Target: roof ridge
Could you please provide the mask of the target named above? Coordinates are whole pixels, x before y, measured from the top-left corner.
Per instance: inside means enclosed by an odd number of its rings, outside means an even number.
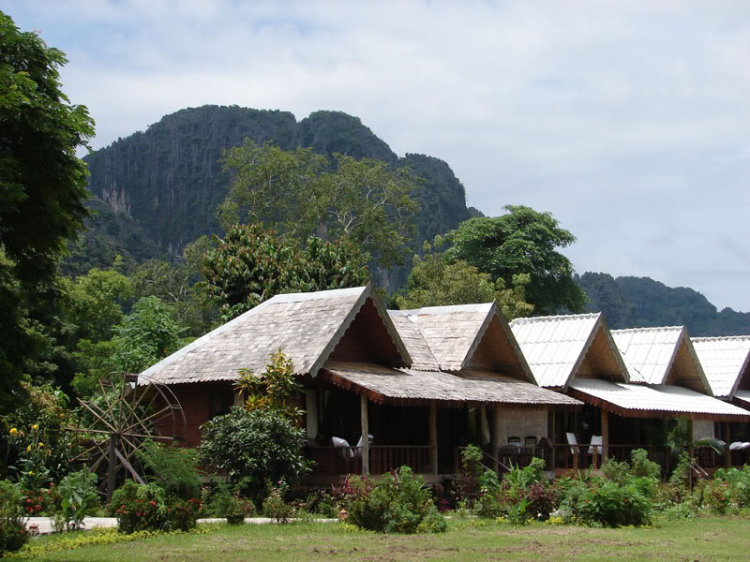
[[[715,336],[693,337],[689,338],[693,341],[720,341],[743,340],[750,340],[750,335],[733,335],[731,336]]]
[[[617,329],[609,330],[613,333],[636,332],[648,331],[663,330],[682,330],[686,325],[675,325],[673,326],[644,327]]]
[[[587,313],[577,314],[559,315],[541,316],[525,317],[521,317],[513,320],[508,324],[531,322],[538,322],[552,320],[568,319],[587,318],[595,318],[602,315],[601,311],[594,313]]]

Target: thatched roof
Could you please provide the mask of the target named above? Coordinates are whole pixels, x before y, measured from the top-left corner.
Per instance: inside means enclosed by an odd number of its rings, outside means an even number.
[[[722,398],[729,398],[734,395],[743,377],[747,377],[747,373],[750,369],[750,336],[729,336],[727,337],[708,337],[692,338],[692,342],[714,396]]]
[[[433,307],[402,311],[388,311],[414,361],[411,369],[431,371],[456,372],[482,364],[483,368],[494,370],[501,368],[526,381],[535,382],[533,375],[507,322],[495,303]]]
[[[389,368],[370,364],[328,362],[323,367],[322,376],[338,386],[366,396],[373,401],[416,404],[436,401],[448,404],[460,404],[473,403],[477,404],[496,403],[523,407],[530,406],[534,407],[549,406],[576,408],[581,406],[581,402],[559,393],[540,388],[530,383],[496,374],[476,371],[465,371],[460,375],[448,373]]]
[[[612,335],[630,370],[631,382],[661,385],[670,384],[685,386],[694,390],[711,394],[711,390],[698,357],[685,327],[681,326],[669,327],[639,328],[611,331]]]
[[[430,371],[440,371],[440,365],[432,352],[417,323],[416,318],[407,311],[398,311],[388,310],[388,313],[394,325],[406,347],[412,359],[412,369]]]
[[[143,372],[140,376],[168,384],[216,381],[233,381],[239,378],[239,368],[249,368],[256,372],[263,371],[272,353],[280,349],[293,360],[294,374],[315,376],[322,364],[326,361],[360,312],[380,318],[372,328],[381,332],[391,348],[389,362],[401,366],[411,366],[411,359],[388,315],[377,298],[373,298],[372,289],[369,285],[361,288],[278,295],[207,334]]]
[[[539,385],[548,388],[567,389],[574,377],[604,377],[623,382],[629,382],[629,374],[625,364],[600,313],[589,314],[518,318],[509,323]]]
[[[750,421],[750,412],[728,403],[687,388],[668,385],[625,384],[593,379],[578,379],[571,382],[569,389],[571,395],[595,406],[625,417],[633,417],[654,418],[687,415],[693,418],[720,421]]]

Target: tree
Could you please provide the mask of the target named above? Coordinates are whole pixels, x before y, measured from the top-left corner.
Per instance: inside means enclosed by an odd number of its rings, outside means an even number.
[[[258,223],[250,226],[238,225],[231,227],[223,240],[219,238],[217,248],[208,250],[205,256],[203,273],[206,280],[203,285],[208,299],[219,306],[221,317],[225,322],[254,307],[277,294],[295,292],[304,292],[360,286],[367,283],[368,275],[363,256],[353,245],[345,241],[335,242],[325,242],[316,237],[309,238],[304,249],[300,249],[296,242],[280,238],[272,231],[264,230]]]
[[[115,328],[116,335],[112,339],[115,349],[113,359],[115,367],[121,372],[137,373],[149,367],[176,350],[180,348],[180,326],[175,323],[169,311],[162,301],[156,297],[143,297],[135,305],[132,313],[126,317],[120,325]]]
[[[133,295],[133,285],[130,279],[115,269],[101,270],[94,267],[86,274],[74,280],[62,277],[60,281],[63,294],[62,301],[62,313],[68,326],[68,331],[76,341],[83,338],[94,341],[109,340],[112,336],[114,327],[122,322],[124,316],[123,309]]]
[[[346,239],[376,258],[381,265],[401,264],[406,243],[413,229],[412,219],[419,207],[414,197],[418,185],[406,169],[392,170],[386,162],[369,159],[358,160],[337,153],[331,166],[325,157],[316,154],[309,148],[299,148],[294,151],[285,151],[269,143],[259,146],[248,140],[245,145],[225,152],[224,167],[236,176],[225,200],[217,211],[225,230],[242,221],[278,228],[282,234],[302,242],[312,235],[321,235],[330,240]]]
[[[201,271],[205,253],[214,246],[208,236],[202,236],[185,247],[182,258],[175,263],[171,263],[158,259],[152,259],[136,267],[131,276],[134,287],[135,298],[156,296],[168,305],[175,321],[186,328],[188,335],[197,337],[210,330],[212,320],[215,320],[216,311],[204,301],[200,283],[202,279]]]
[[[278,411],[258,409],[250,411],[235,406],[229,414],[215,417],[202,426],[202,440],[200,451],[207,464],[226,472],[230,482],[237,483],[242,480],[251,498],[259,505],[268,491],[268,484],[275,484],[284,479],[291,484],[309,470],[309,463],[305,460],[302,449],[306,441],[304,430],[297,428],[291,420]]]
[[[61,90],[58,68],[68,62],[61,51],[48,47],[36,33],[20,33],[10,17],[0,12],[0,143],[0,240],[8,257],[14,261],[18,278],[25,283],[34,283],[51,277],[58,257],[64,252],[66,242],[76,237],[88,215],[84,202],[88,196],[86,166],[76,155],[76,148],[85,145],[94,134],[93,123],[85,106],[71,105]]]
[[[528,274],[531,280],[526,287],[526,299],[538,314],[551,314],[563,310],[582,312],[586,302],[586,295],[573,279],[573,267],[570,261],[555,248],[571,245],[576,239],[570,232],[559,227],[559,222],[549,213],[543,213],[524,206],[506,206],[507,214],[492,218],[473,218],[463,223],[447,236],[453,246],[446,252],[451,260],[464,260],[495,279],[503,279],[507,285],[513,284],[513,275]]]
[[[9,16],[0,12],[0,304],[0,332],[3,336],[0,346],[0,363],[3,373],[0,403],[19,389],[17,382],[31,357],[35,356],[44,344],[29,331],[29,304],[35,301],[35,294],[54,278],[57,261],[64,252],[67,241],[74,239],[82,228],[87,212],[84,202],[88,195],[86,187],[87,168],[76,156],[76,149],[85,145],[94,132],[93,122],[84,106],[72,105],[61,90],[58,69],[67,62],[62,52],[48,46],[34,33],[20,33]]]
[[[529,281],[528,274],[518,274],[513,277],[513,286],[507,289],[503,279],[493,280],[489,274],[480,272],[477,268],[462,260],[450,260],[444,253],[433,253],[433,246],[425,242],[422,257],[415,255],[413,267],[408,278],[405,295],[395,297],[396,303],[400,309],[409,309],[434,306],[482,303],[496,301],[506,318],[511,319],[516,317],[529,315],[534,307],[524,301],[525,287]],[[439,236],[435,238],[434,247],[439,248],[443,243]]]

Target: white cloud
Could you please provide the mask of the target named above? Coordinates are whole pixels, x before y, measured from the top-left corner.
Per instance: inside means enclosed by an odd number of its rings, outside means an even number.
[[[750,310],[750,295],[744,290],[750,265],[737,259],[745,240],[750,112],[750,7],[746,2],[652,1],[430,2],[277,2],[132,0],[75,2],[0,0],[0,6],[24,29],[40,29],[48,43],[63,49],[71,60],[62,77],[73,102],[87,104],[97,122],[97,147],[146,127],[168,112],[209,103],[287,110],[302,118],[316,109],[337,109],[356,115],[398,153],[422,152],[446,159],[467,188],[468,203],[495,215],[509,202],[551,211],[580,241],[569,250],[577,269],[650,276],[703,291],[715,305]]]

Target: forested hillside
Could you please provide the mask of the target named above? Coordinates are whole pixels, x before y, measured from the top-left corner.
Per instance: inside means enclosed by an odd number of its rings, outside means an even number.
[[[203,106],[199,108],[185,109],[165,117],[145,130],[118,141],[86,158],[91,173],[90,189],[96,198],[92,204],[100,212],[90,224],[91,229],[76,257],[78,264],[97,264],[119,248],[121,254],[136,261],[159,255],[177,255],[183,247],[201,235],[221,232],[214,210],[225,198],[231,179],[220,163],[223,149],[242,145],[246,137],[259,144],[269,141],[284,149],[311,147],[318,153],[331,157],[334,153],[385,160],[395,167],[407,166],[423,179],[418,196],[421,210],[417,217],[413,247],[418,249],[423,241],[456,227],[471,215],[466,206],[464,188],[445,161],[423,155],[408,154],[402,159],[357,118],[340,112],[319,111],[298,122],[290,112],[256,110],[238,107]]]
[[[686,325],[692,336],[712,336],[750,334],[750,313],[737,312],[728,307],[719,312],[703,295],[693,289],[681,287],[672,288],[647,277],[632,277],[628,276],[615,278],[608,274],[587,272],[576,278],[579,284],[589,296],[588,311],[593,312],[604,311],[609,327],[614,329],[636,327]]]

